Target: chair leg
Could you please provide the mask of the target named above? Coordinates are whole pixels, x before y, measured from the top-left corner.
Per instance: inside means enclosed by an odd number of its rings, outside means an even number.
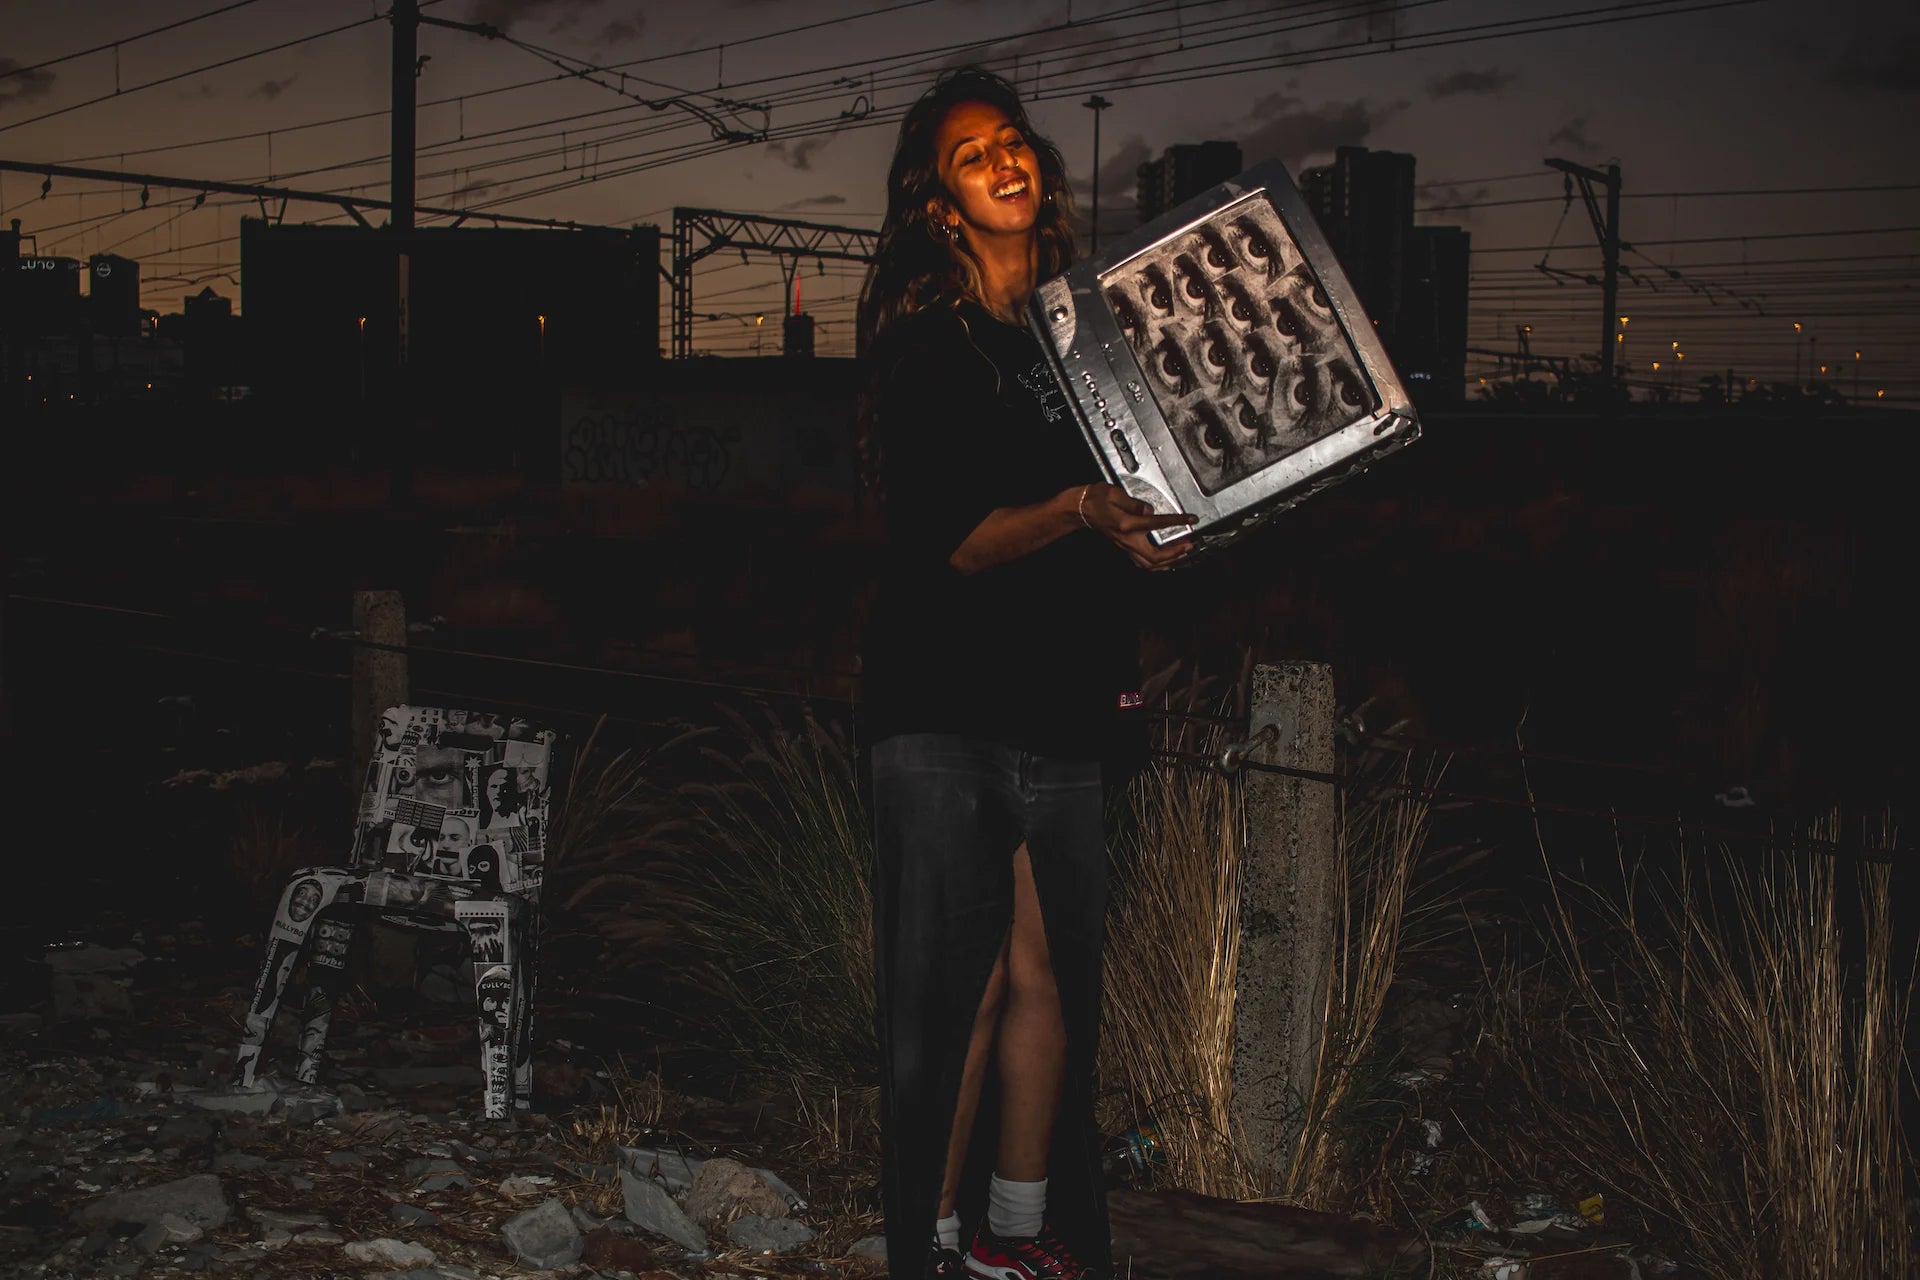
[[[269,934],[267,952],[245,1017],[243,1033],[231,1079],[234,1087],[247,1088],[254,1084],[261,1055],[287,983],[305,945],[314,920],[337,893],[343,876],[334,868],[307,868],[295,873],[283,891]]]
[[[345,982],[347,954],[355,931],[355,922],[344,914],[316,920],[309,967],[312,978],[302,1010],[303,1020],[295,1071],[296,1079],[305,1084],[317,1083],[325,1062],[325,1048],[334,1011]]]
[[[516,1018],[513,1039],[513,1105],[516,1110],[529,1110],[531,1102],[532,1058],[538,963],[537,920],[528,920],[521,927],[517,951]]]
[[[512,1041],[518,999],[517,964],[505,951],[508,940],[506,904],[500,904],[496,913],[479,910],[481,903],[462,903],[461,921],[468,931],[476,991],[479,1041],[484,1085],[484,1114],[487,1119],[505,1119],[509,1111],[513,1046]],[[475,926],[482,919],[487,925]]]

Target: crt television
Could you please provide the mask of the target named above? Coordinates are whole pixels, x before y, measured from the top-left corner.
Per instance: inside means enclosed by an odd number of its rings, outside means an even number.
[[[1130,233],[1036,290],[1027,316],[1107,478],[1162,512],[1191,512],[1195,523],[1155,533],[1157,543],[1191,536],[1196,552],[1227,545],[1258,523],[1419,438],[1420,428],[1409,398],[1311,212],[1280,162],[1256,166]]]

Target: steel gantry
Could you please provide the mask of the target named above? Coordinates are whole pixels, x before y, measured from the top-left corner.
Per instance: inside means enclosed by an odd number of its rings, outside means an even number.
[[[673,211],[671,290],[671,355],[678,359],[692,355],[693,268],[701,259],[726,248],[769,253],[779,258],[787,300],[792,298],[793,275],[804,259],[870,262],[877,246],[878,232],[856,228],[677,206]]]

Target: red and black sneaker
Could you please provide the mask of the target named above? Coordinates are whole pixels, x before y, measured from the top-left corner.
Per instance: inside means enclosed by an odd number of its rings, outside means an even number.
[[[965,1256],[958,1250],[935,1246],[930,1257],[927,1272],[928,1280],[964,1280],[967,1275]]]
[[[1050,1229],[1045,1226],[1035,1238],[1001,1238],[982,1223],[967,1254],[966,1274],[979,1280],[1091,1280],[1095,1272],[1074,1259]]]

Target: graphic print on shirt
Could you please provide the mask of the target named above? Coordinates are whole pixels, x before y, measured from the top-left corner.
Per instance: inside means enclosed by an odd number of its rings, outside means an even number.
[[[1064,393],[1050,374],[1044,363],[1035,363],[1029,372],[1017,375],[1017,379],[1038,401],[1047,421],[1051,423],[1059,420],[1066,413]]]

